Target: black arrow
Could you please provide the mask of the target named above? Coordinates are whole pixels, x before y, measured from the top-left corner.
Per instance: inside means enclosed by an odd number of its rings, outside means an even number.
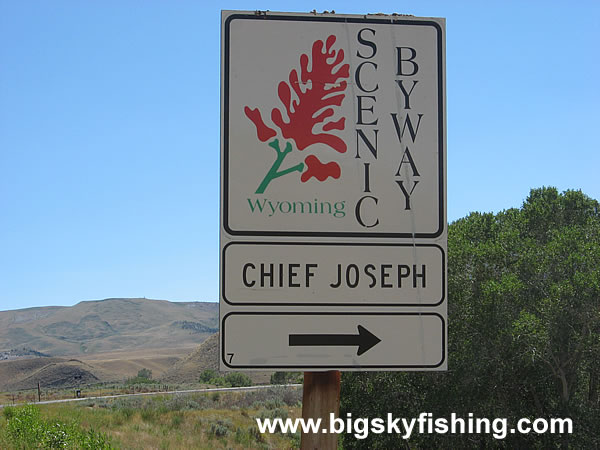
[[[382,341],[362,326],[358,324],[358,334],[289,334],[289,346],[358,346],[357,355],[360,356]]]

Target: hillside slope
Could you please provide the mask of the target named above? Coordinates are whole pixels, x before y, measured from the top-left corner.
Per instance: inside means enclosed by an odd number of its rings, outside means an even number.
[[[218,329],[218,304],[209,302],[172,302],[171,301],[139,299],[110,299],[95,301],[83,301],[72,307],[45,307],[8,311],[0,311],[0,352],[18,348],[26,348],[54,356],[91,354],[111,351],[177,347],[188,347],[199,344]]]
[[[199,346],[187,356],[183,358],[161,376],[161,380],[168,383],[191,383],[198,382],[200,374],[203,370],[210,369],[217,371],[219,370],[219,345],[220,333],[215,333],[209,337]],[[254,371],[250,372],[245,372],[252,380],[256,384],[265,384],[269,382],[272,372],[260,371]]]
[[[76,359],[50,358],[41,357],[37,358],[0,362],[0,391],[13,391],[36,388],[39,381],[46,388],[52,388],[76,386],[94,383],[99,381],[103,374],[92,366]]]
[[[187,356],[183,358],[179,361],[161,377],[162,381],[176,383],[184,383],[197,382],[200,374],[203,370],[210,369],[218,371],[219,333],[215,333],[209,337],[196,349]]]

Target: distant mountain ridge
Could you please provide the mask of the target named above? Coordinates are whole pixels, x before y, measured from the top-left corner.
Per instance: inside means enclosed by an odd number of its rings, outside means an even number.
[[[111,351],[175,347],[184,347],[198,344],[218,330],[218,303],[206,302],[173,302],[140,298],[113,298],[103,300],[83,301],[71,307],[40,307],[6,311],[0,311],[0,352],[7,352],[17,348],[25,348],[48,355],[57,356],[87,354]]]

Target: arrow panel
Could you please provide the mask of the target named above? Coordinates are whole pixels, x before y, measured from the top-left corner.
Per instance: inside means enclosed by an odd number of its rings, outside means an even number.
[[[435,313],[318,313],[314,314],[300,313],[230,313],[222,320],[222,365],[227,369],[280,369],[311,370],[341,368],[346,370],[423,369],[445,369],[445,323],[442,317]]]

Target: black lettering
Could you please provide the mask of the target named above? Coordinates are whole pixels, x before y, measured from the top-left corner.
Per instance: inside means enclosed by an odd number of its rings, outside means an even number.
[[[411,208],[410,202],[410,198],[416,186],[419,182],[419,180],[415,181],[414,182],[413,186],[410,192],[411,193],[407,192],[406,188],[404,187],[403,180],[394,180],[396,181],[405,197],[405,210],[410,210]]]
[[[376,103],[376,96],[357,96],[358,104],[358,120],[357,125],[377,125],[378,119],[376,119],[372,122],[368,123],[363,122],[363,112],[366,111],[373,113],[374,109],[374,106],[363,108],[363,99],[372,99]]]
[[[417,288],[417,279],[420,278],[422,279],[422,288],[426,288],[426,267],[423,263],[421,270],[423,271],[421,273],[417,273],[417,266],[413,264],[413,288]]]
[[[413,80],[413,84],[412,87],[409,92],[407,92],[405,86],[404,88],[403,81],[405,80],[396,80],[396,82],[400,88],[402,93],[404,97],[404,109],[411,109],[410,106],[410,96],[415,87],[418,82],[418,80]]]
[[[362,91],[366,93],[370,93],[374,92],[378,90],[378,83],[373,88],[369,90],[364,87],[362,82],[361,75],[363,66],[370,65],[374,67],[377,72],[377,64],[371,61],[367,61],[360,63],[355,72],[355,79],[357,87]]]
[[[386,279],[390,277],[390,273],[386,270],[393,268],[391,264],[382,264],[381,267],[381,287],[384,288],[391,288],[394,286],[390,283],[386,283]]]
[[[362,129],[356,129],[357,134],[356,145],[357,150],[355,158],[359,158],[361,157],[359,153],[360,144],[359,137],[360,137],[371,153],[376,160],[377,156],[378,129],[374,129],[374,145],[367,137]]]
[[[260,272],[261,282],[260,286],[265,288],[265,278],[268,278],[270,283],[270,287],[273,287],[273,272],[274,268],[272,262],[269,266],[270,270],[269,272],[265,272],[265,264],[261,264]]]
[[[416,56],[416,50],[411,47],[397,47],[397,76],[413,76],[418,72],[419,68],[418,64],[414,60]],[[412,73],[403,73],[403,63],[407,63],[412,65]],[[408,50],[410,54],[410,57],[406,59],[402,55],[407,53],[402,50]]]
[[[254,264],[250,263],[246,263],[243,267],[243,274],[242,272],[243,284],[247,287],[251,287],[255,285],[257,281],[253,280],[249,283],[247,276],[247,272],[248,268],[254,269],[256,268]]]
[[[354,264],[351,264],[347,267],[346,272],[346,281],[347,285],[351,288],[356,288],[359,283],[359,271],[358,266]],[[350,276],[351,268],[354,272],[354,281],[351,281],[351,277]]]
[[[402,279],[405,278],[409,277],[410,273],[410,267],[407,265],[398,265],[398,288],[402,288]]]
[[[370,192],[370,163],[364,163],[364,192]]]
[[[306,264],[306,287],[310,287],[310,278],[314,276],[315,274],[316,273],[310,271],[312,270],[310,269],[315,268],[315,270],[318,266],[318,264],[314,264],[310,263],[308,264]]]
[[[397,113],[391,113],[397,135],[400,143],[402,142],[407,126],[413,143],[414,143],[417,135],[421,120],[424,114],[418,114],[418,121],[415,129],[410,118],[409,114],[406,115],[404,121],[402,128],[400,128],[400,124],[397,117]]]
[[[284,287],[284,264],[279,264],[279,287]]]
[[[298,274],[294,269],[300,268],[300,264],[289,264],[288,270],[289,270],[288,274],[288,278],[289,284],[288,282],[289,287],[301,287],[300,283],[294,283],[294,279],[298,276]]]
[[[372,264],[367,264],[365,267],[365,273],[371,280],[368,287],[371,288],[375,287],[377,283],[377,281],[376,277],[373,273],[376,269],[376,267]]]
[[[377,217],[375,222],[370,225],[365,224],[361,215],[361,210],[362,204],[365,199],[372,199],[377,206],[378,200],[376,197],[370,196],[363,196],[357,203],[355,209],[355,215],[357,220],[360,225],[366,228],[371,228],[376,226],[379,224],[379,220]]]
[[[371,32],[374,37],[375,35],[375,30],[368,28],[363,28],[358,32],[357,37],[358,42],[372,49],[372,53],[368,56],[363,56],[358,49],[356,55],[360,58],[365,59],[369,59],[375,56],[377,52],[377,46],[375,42],[364,38],[363,36],[363,32],[367,31]]]
[[[420,176],[408,147],[407,147],[404,153],[401,161],[398,168],[397,172],[395,176],[399,177],[402,176],[401,173],[401,169],[402,165],[406,163],[410,165],[412,169],[413,175],[414,176]]]
[[[332,283],[331,282],[330,287],[335,288],[339,288],[341,284],[341,278],[342,278],[341,274],[342,270],[341,268],[341,264],[338,264],[338,272],[337,283]]]

